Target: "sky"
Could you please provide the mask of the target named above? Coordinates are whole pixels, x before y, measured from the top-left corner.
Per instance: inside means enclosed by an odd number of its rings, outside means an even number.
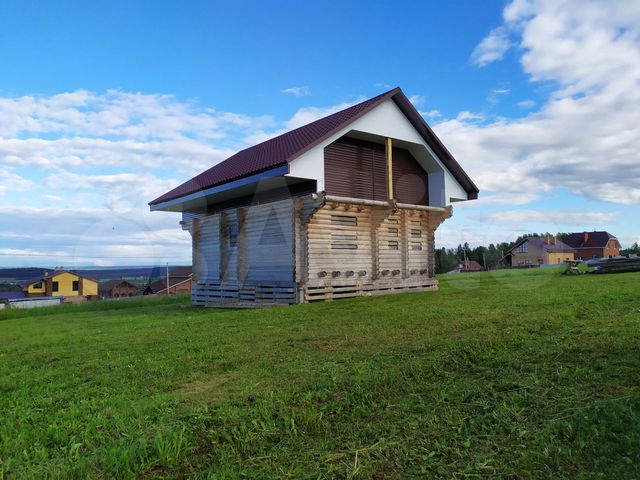
[[[604,229],[617,236],[626,247],[640,238],[640,2],[567,0],[461,1],[263,2],[241,1],[50,1],[4,0],[0,4],[0,266],[50,266],[189,264],[192,240],[179,226],[179,214],[149,211],[147,202],[242,149],[399,85],[479,187],[479,200],[455,204],[453,216],[437,232],[437,246],[478,245],[511,240],[527,232],[559,232]]]

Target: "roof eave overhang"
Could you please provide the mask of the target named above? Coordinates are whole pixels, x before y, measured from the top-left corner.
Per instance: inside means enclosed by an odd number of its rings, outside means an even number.
[[[289,165],[285,164],[265,171],[216,186],[173,199],[162,202],[149,204],[151,211],[163,211],[180,212],[184,211],[184,206],[194,202],[200,202],[208,196],[210,196],[237,188],[257,183],[263,180],[277,177],[285,175],[289,172]]]
[[[411,102],[399,88],[391,97],[403,113],[410,121],[416,129],[466,192],[468,201],[478,199],[479,189],[467,174],[458,162],[440,140]]]

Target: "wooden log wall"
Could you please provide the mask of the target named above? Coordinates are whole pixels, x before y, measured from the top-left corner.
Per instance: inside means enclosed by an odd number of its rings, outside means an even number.
[[[428,237],[430,233],[428,226],[428,214],[416,211],[404,210],[406,216],[407,234],[407,263],[405,269],[405,275],[410,277],[416,275],[429,276],[429,249],[431,246],[428,241]]]
[[[371,238],[371,207],[366,206],[338,205],[328,205],[316,211],[306,226],[307,244],[307,254],[308,284],[323,284],[330,279],[335,283],[359,281],[369,281],[373,276],[371,258],[373,253]]]
[[[298,268],[305,272],[298,272],[297,279],[303,279],[304,302],[406,291],[437,290],[435,276],[434,231],[451,213],[450,209],[444,212],[404,209],[394,210],[388,207],[357,205],[347,203],[327,202],[309,215],[306,225],[302,220],[297,226],[299,237],[306,239],[297,246],[305,251],[296,256]]]
[[[245,213],[243,226],[239,233],[244,239],[241,250],[240,257],[245,266],[244,281],[254,281],[258,282],[273,281],[294,281],[295,262],[294,257],[294,216],[293,201],[289,200],[262,205],[242,209]]]
[[[294,303],[390,293],[436,289],[435,273],[434,231],[452,212],[427,211],[376,205],[356,205],[340,202],[325,202],[317,198],[306,197],[228,210],[214,214],[194,216],[183,221],[183,227],[193,234],[194,285],[192,293],[193,305],[228,304],[232,305]]]
[[[266,204],[225,210],[219,213],[190,218],[183,222],[183,228],[191,230],[193,239],[194,284],[192,290],[192,304],[198,305],[259,303],[263,304],[294,303],[298,301],[298,290],[294,276],[295,272],[294,205],[291,199]]]
[[[220,240],[220,215],[213,215],[194,219],[192,228],[193,260],[194,279],[198,281],[219,281],[221,273]]]
[[[374,255],[372,266],[374,279],[389,278],[396,276],[400,273],[399,269],[402,262],[403,247],[402,236],[402,217],[401,212],[394,212],[381,209],[375,209],[373,214],[380,219],[374,223],[374,230],[373,232],[376,256]]]

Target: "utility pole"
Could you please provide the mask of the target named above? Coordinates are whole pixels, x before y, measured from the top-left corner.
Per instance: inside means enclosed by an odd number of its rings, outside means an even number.
[[[167,295],[171,294],[170,293],[169,286],[170,286],[169,281],[170,280],[169,273],[169,265],[167,261],[166,266],[166,277]]]

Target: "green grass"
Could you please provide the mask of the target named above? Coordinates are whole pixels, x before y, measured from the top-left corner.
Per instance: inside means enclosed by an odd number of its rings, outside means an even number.
[[[361,478],[640,478],[640,274],[561,276],[556,269],[442,276],[440,292],[398,295],[253,311],[220,311],[187,307],[185,298],[108,303],[25,312],[0,312],[0,459],[0,478]]]

